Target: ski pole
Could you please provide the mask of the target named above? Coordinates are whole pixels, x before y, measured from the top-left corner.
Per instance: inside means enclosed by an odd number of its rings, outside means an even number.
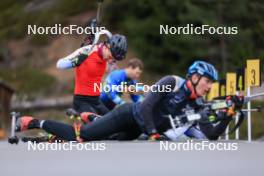
[[[13,112],[11,112],[11,118],[12,116],[11,123],[11,135],[8,139],[8,142],[11,144],[18,144],[19,140],[15,133],[15,127],[16,119],[19,115],[19,113]]]

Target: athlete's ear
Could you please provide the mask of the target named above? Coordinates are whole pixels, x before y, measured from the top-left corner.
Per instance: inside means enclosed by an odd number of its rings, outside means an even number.
[[[103,44],[108,48],[110,49],[110,44],[108,43]]]
[[[191,78],[192,83],[196,84],[197,82],[198,84],[199,76],[199,75],[195,73],[195,74],[192,75]]]

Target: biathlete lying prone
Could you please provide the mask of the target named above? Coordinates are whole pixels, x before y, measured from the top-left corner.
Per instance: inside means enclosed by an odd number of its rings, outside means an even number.
[[[154,91],[148,92],[143,102],[133,103],[126,103],[107,113],[91,123],[87,123],[81,126],[79,133],[76,133],[75,128],[71,125],[51,120],[40,120],[32,117],[26,116],[17,119],[16,130],[21,131],[38,128],[45,130],[45,131],[65,140],[70,141],[92,141],[105,139],[110,136],[117,133],[121,133],[125,134],[122,139],[127,140],[137,139],[140,134],[144,133],[148,135],[151,140],[159,140],[163,133],[171,129],[171,127],[168,115],[174,116],[183,114],[185,109],[188,108],[198,109],[199,108],[196,102],[196,98],[201,98],[208,93],[214,81],[218,80],[218,74],[215,68],[211,64],[201,61],[196,61],[189,67],[186,79],[181,78],[177,76],[165,76],[158,81],[153,88]],[[211,123],[200,123],[187,129],[183,133],[188,136],[198,138],[202,138],[207,137],[208,139],[215,140],[223,133],[226,127],[231,120],[231,115],[227,112],[221,115],[225,117],[218,123],[214,125]],[[171,88],[164,91],[160,91],[164,87]]]

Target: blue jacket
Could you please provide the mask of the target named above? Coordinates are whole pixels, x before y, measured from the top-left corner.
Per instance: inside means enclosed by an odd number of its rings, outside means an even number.
[[[119,69],[121,70],[115,70],[108,75],[104,83],[103,82],[103,86],[106,86],[111,89],[110,90],[109,92],[105,92],[103,88],[103,90],[100,97],[102,101],[111,101],[116,104],[120,104],[124,103],[124,101],[121,97],[123,93],[115,89],[112,89],[112,86],[115,85],[121,85],[125,83],[129,86],[130,85],[136,85],[136,80],[132,80],[128,78],[124,69]],[[140,95],[136,95],[132,94],[130,95],[133,102],[138,102],[140,98]]]

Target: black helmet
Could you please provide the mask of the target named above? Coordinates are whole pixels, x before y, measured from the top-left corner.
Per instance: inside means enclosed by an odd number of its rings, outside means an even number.
[[[114,59],[120,61],[118,60],[123,60],[125,57],[128,49],[126,37],[122,35],[118,34],[116,34],[112,36],[108,41],[108,42],[110,45],[110,50]]]

